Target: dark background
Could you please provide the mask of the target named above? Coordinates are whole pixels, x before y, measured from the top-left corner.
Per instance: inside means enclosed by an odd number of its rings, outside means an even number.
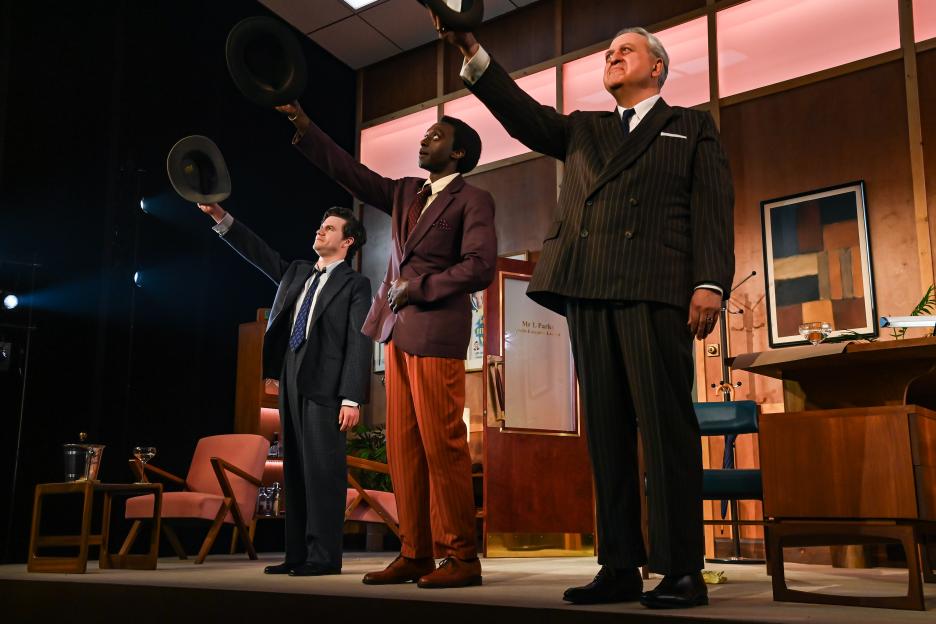
[[[141,0],[39,3],[0,0],[0,290],[15,290],[22,302],[13,312],[0,308],[0,343],[12,343],[11,361],[0,363],[0,525],[4,561],[25,561],[34,484],[62,480],[62,443],[78,441],[79,432],[88,432],[88,441],[106,445],[100,477],[106,481],[130,481],[126,462],[134,445],[149,444],[159,448],[155,464],[183,476],[198,438],[232,431],[238,323],[254,320],[257,308],[271,304],[275,285],[247,264],[211,232],[212,221],[173,192],[165,172],[165,157],[178,138],[203,133],[218,143],[231,172],[233,192],[225,207],[263,236],[287,258],[312,257],[312,237],[325,207],[350,204],[350,196],[312,167],[290,146],[291,125],[276,112],[260,109],[237,93],[225,67],[224,46],[228,30],[243,17],[269,13],[254,1]],[[299,34],[310,65],[310,86],[301,101],[312,118],[349,151],[354,145],[355,73]],[[140,271],[143,286],[132,286],[133,271]],[[149,215],[140,211],[140,197],[146,197]]]

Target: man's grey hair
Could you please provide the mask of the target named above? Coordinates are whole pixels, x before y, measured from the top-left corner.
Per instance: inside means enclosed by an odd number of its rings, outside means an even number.
[[[639,34],[647,39],[649,49],[651,53],[663,61],[663,69],[658,80],[658,86],[662,88],[668,75],[669,57],[661,41],[652,33],[641,27],[629,27],[621,30],[615,35],[615,38],[624,34],[631,33]]]

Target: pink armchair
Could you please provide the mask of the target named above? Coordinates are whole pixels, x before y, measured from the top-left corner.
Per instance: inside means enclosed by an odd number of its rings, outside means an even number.
[[[173,518],[195,518],[212,522],[194,563],[202,564],[211,549],[223,524],[233,524],[250,558],[257,559],[256,553],[244,519],[253,519],[270,441],[261,436],[249,434],[228,434],[202,438],[197,444],[187,476],[183,479],[149,464],[145,465],[145,474],[137,460],[130,460],[130,466],[140,480],[146,480],[146,475],[153,474],[183,487],[182,491],[164,492],[162,497],[161,524],[162,531],[181,560],[187,557],[176,534],[165,520]],[[143,520],[152,516],[153,495],[131,497],[127,502],[125,516],[135,521],[119,553],[126,554],[136,539]]]

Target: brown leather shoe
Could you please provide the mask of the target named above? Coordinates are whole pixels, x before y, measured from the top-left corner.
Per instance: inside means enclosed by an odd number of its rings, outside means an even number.
[[[431,558],[412,559],[400,555],[383,570],[366,574],[361,581],[365,584],[374,585],[399,584],[416,581],[425,575],[431,574],[435,569],[435,561]]]
[[[476,558],[471,560],[462,560],[452,557],[448,557],[442,561],[436,570],[418,579],[417,585],[421,588],[452,588],[481,585],[482,581],[480,561]]]

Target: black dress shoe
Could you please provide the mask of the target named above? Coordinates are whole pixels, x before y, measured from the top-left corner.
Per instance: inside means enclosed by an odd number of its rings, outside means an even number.
[[[594,604],[636,601],[641,598],[642,588],[642,577],[637,569],[630,569],[616,570],[608,566],[602,566],[592,582],[584,586],[569,588],[564,593],[563,600],[576,604]]]
[[[701,573],[697,572],[692,574],[677,576],[666,575],[656,588],[643,594],[639,601],[646,607],[663,609],[668,608],[686,608],[707,605],[708,601],[707,588],[702,577]]]
[[[287,563],[289,562],[285,562],[277,565],[266,566],[263,571],[266,574],[288,574],[295,568],[297,564]]]
[[[289,576],[312,576],[337,575],[341,573],[340,568],[332,568],[326,567],[321,564],[308,563],[304,563],[293,567],[295,568],[289,571]]]

